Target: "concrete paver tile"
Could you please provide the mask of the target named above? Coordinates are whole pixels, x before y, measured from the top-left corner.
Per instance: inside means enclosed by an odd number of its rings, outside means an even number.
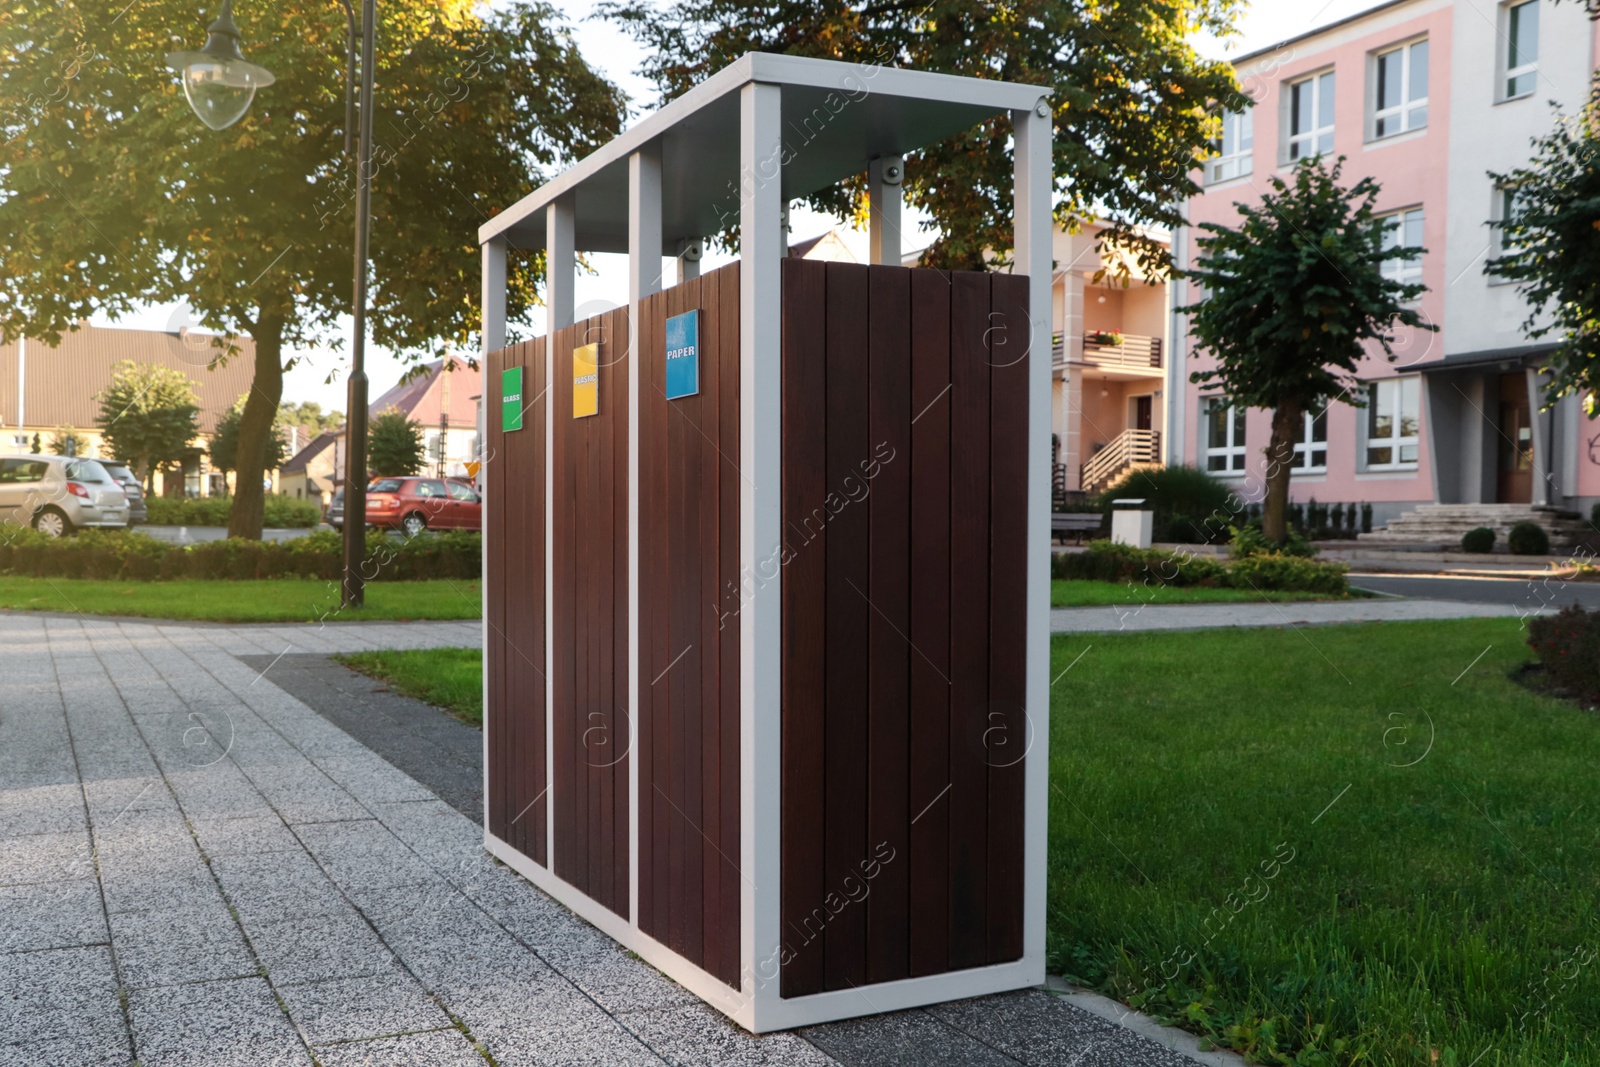
[[[36,883],[0,888],[0,953],[5,953],[106,943],[109,939],[98,883],[92,877],[70,882]]]
[[[82,878],[93,873],[93,860],[88,833],[80,831],[45,833],[0,839],[0,886],[65,881]]]
[[[126,1040],[126,1030],[117,994],[117,982],[108,946],[91,946],[15,953],[0,955],[0,1032],[7,1041],[20,1043],[67,1039],[83,1035],[112,1035]]]
[[[451,1028],[357,1042],[319,1047],[316,1052],[323,1067],[483,1067],[487,1063],[459,1029]]]
[[[310,983],[279,985],[279,989],[291,1016],[314,1046],[452,1026],[451,1021],[436,1001],[409,977],[397,968],[375,975]]]
[[[365,922],[352,910],[346,913],[294,917],[263,923],[245,922],[245,928],[258,957],[275,984],[325,981],[332,979],[357,977],[387,972],[395,967],[395,957]]]
[[[848,1020],[799,1030],[802,1036],[845,1067],[923,1067],[936,1054],[938,1063],[952,1067],[1016,1067],[1017,1061],[974,1038],[951,1028],[925,1011],[913,1010]]]
[[[196,983],[134,990],[129,995],[129,1008],[142,1067],[300,1067],[311,1062],[309,1051],[281,1010],[265,979],[250,978],[230,981]]]
[[[775,1033],[755,1038],[707,1005],[696,1002],[620,1015],[619,1020],[670,1065],[716,1064],[720,1067],[829,1067],[839,1062],[794,1033]],[[941,1059],[922,1059],[922,1064],[943,1063]]]

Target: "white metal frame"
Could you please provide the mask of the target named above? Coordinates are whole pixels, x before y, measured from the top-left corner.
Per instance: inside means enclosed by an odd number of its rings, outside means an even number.
[[[1497,64],[1499,74],[1496,98],[1501,102],[1522,99],[1534,93],[1537,87],[1538,60],[1540,49],[1539,33],[1544,21],[1540,8],[1539,0],[1512,0],[1501,5],[1499,38],[1503,43]],[[1529,62],[1513,66],[1514,55],[1510,52],[1513,44],[1512,25],[1518,11],[1532,7],[1536,22],[1533,46],[1533,59]],[[1534,85],[1516,92],[1513,87],[1516,80],[1529,75],[1534,75]]]
[[[1251,175],[1253,171],[1253,107],[1247,107],[1238,111],[1225,111],[1221,116],[1223,133],[1216,143],[1218,154],[1206,163],[1207,184],[1212,185]],[[1249,144],[1242,144],[1246,139],[1247,127]]]
[[[1411,97],[1413,66],[1417,48],[1429,49],[1429,77],[1433,76],[1428,36],[1424,36],[1382,48],[1372,53],[1369,93],[1371,103],[1369,109],[1368,137],[1372,140],[1381,140],[1426,128],[1428,120],[1426,112],[1430,98],[1427,85],[1420,97]],[[1387,107],[1383,106],[1381,94],[1383,80],[1381,69],[1384,60],[1397,54],[1400,58],[1399,72],[1400,102]],[[1421,122],[1412,123],[1412,115],[1418,107],[1425,109]],[[1380,124],[1393,121],[1393,128],[1380,129]]]
[[[1406,227],[1414,215],[1419,228],[1425,224],[1426,220],[1423,207],[1419,205],[1380,214],[1377,218],[1384,224],[1383,246],[1385,250],[1392,247],[1412,247],[1423,249],[1425,244],[1419,232],[1417,244],[1409,244],[1406,239]],[[1385,278],[1404,283],[1422,283],[1424,258],[1420,255],[1411,259],[1391,259],[1381,262],[1381,273]]]
[[[1337,116],[1325,126],[1320,123],[1324,93],[1330,90],[1336,101],[1337,83],[1335,70],[1328,68],[1285,82],[1282,125],[1283,163],[1295,163],[1333,150]],[[1303,86],[1309,86],[1309,128],[1297,133],[1293,127],[1294,114],[1293,99],[1296,90]],[[1328,141],[1328,149],[1319,145],[1325,136]],[[1325,83],[1324,78],[1334,79]]]
[[[728,93],[738,95],[741,176],[740,223],[740,562],[744,574],[762,573],[761,589],[740,610],[741,834],[740,987],[734,990],[638,927],[638,760],[630,760],[630,917],[616,916],[555,873],[553,819],[559,796],[548,794],[548,865],[537,864],[485,829],[486,850],[748,1030],[763,1032],[1037,985],[1044,979],[1049,707],[1050,308],[1053,117],[1043,88],[779,56],[751,54],[739,60],[479,228],[484,251],[484,353],[504,345],[506,242],[516,224],[545,211],[547,335],[572,322],[573,262],[584,241],[576,226],[575,199],[588,176],[626,160],[630,320],[626,370],[629,392],[629,671],[628,744],[635,742],[640,684],[639,635],[638,417],[641,388],[638,342],[639,303],[661,287],[661,248],[676,236],[679,281],[697,274],[697,238],[662,233],[664,184],[657,138],[668,128]],[[762,568],[781,544],[781,260],[786,253],[784,88],[837,88],[847,78],[870,78],[872,95],[986,107],[1012,115],[1015,141],[1015,263],[1029,277],[1029,414],[1026,687],[1031,743],[1025,774],[1024,956],[1016,962],[786,999],[779,996],[781,841],[781,569],[770,581]],[[868,160],[872,261],[898,265],[902,246],[900,182],[905,145],[880,151]],[[546,436],[546,619],[553,619],[551,440]],[[552,759],[554,695],[547,672],[546,760]],[[545,390],[553,380],[558,354],[547,345]],[[547,436],[562,413],[549,411]]]
[[[1421,398],[1421,375],[1408,375],[1367,382],[1370,393],[1366,415],[1361,421],[1361,447],[1359,469],[1366,471],[1403,471],[1417,469],[1420,457],[1422,396]],[[1390,387],[1394,390],[1393,410],[1390,436],[1374,438],[1371,434],[1371,422],[1378,412],[1379,393]],[[1399,432],[1404,420],[1404,402],[1408,384],[1413,388],[1416,403],[1412,413],[1419,432],[1408,435]],[[1370,450],[1374,447],[1390,447],[1392,458],[1387,464],[1370,461]],[[1407,446],[1417,451],[1411,460],[1401,460],[1401,452]]]

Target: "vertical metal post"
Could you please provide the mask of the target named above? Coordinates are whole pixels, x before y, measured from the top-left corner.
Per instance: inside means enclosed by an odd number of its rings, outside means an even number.
[[[902,225],[903,203],[902,183],[904,170],[903,157],[895,155],[875,158],[869,164],[869,262],[875,264],[900,265],[902,253]]]
[[[1049,604],[1051,365],[1051,299],[1053,223],[1052,110],[1043,98],[1033,109],[1013,111],[1014,139],[1014,226],[1015,269],[1029,278],[1029,401],[1028,450],[1026,700],[1030,745],[1025,769],[1024,958],[1044,981],[1045,905],[1050,710],[1049,705]]]
[[[369,241],[375,35],[375,0],[363,0],[360,124],[358,146],[353,311],[352,363],[347,396],[345,505],[342,607],[359,609],[364,603],[364,578],[361,572],[365,554],[365,494],[367,475],[368,384],[364,365]]]
[[[628,766],[629,816],[629,918],[636,927],[638,922],[640,816],[637,744],[640,698],[639,531],[639,426],[643,394],[641,361],[654,355],[641,352],[639,340],[642,300],[660,290],[663,242],[661,167],[659,147],[653,144],[629,155],[629,253],[628,378],[628,634],[629,686],[627,750],[635,753]]]
[[[776,982],[758,982],[759,961],[776,957],[782,937],[780,904],[781,754],[780,734],[781,576],[778,551],[781,539],[781,262],[787,250],[783,225],[781,87],[752,82],[741,89],[740,336],[740,557],[744,603],[740,609],[741,765],[741,957],[745,964],[743,991],[750,1000],[746,1025],[760,1032],[763,1004],[776,999]]]
[[[572,324],[574,320],[575,254],[575,211],[571,198],[563,198],[550,203],[547,208],[546,237],[546,283],[547,337],[553,336],[554,332]],[[547,359],[553,359],[553,350],[547,354]]]

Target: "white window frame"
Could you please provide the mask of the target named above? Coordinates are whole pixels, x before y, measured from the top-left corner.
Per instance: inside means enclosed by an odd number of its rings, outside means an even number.
[[[1295,459],[1292,468],[1295,473],[1325,473],[1327,469],[1328,439],[1327,430],[1327,410],[1325,405],[1319,412],[1304,412],[1302,431],[1294,446]],[[1319,452],[1322,460],[1317,462]]]
[[[1544,20],[1539,10],[1541,0],[1512,0],[1501,5],[1501,26],[1498,68],[1499,72],[1497,97],[1502,102],[1526,98],[1536,92],[1537,84],[1539,45],[1539,33]],[[1516,57],[1512,52],[1514,40],[1512,30],[1516,11],[1530,7],[1534,9],[1538,25],[1534,26],[1533,56],[1532,61],[1513,66]],[[1532,77],[1528,87],[1519,91],[1514,88],[1515,82],[1524,77]]]
[[[1217,154],[1206,163],[1207,184],[1216,184],[1253,174],[1253,109],[1247,108],[1241,111],[1224,111],[1221,116],[1223,127],[1223,136],[1213,143]]]
[[[1421,380],[1419,374],[1367,382],[1367,406],[1363,414],[1362,469],[1370,471],[1400,471],[1417,469],[1420,457]],[[1385,392],[1392,393],[1389,435],[1376,436],[1374,424],[1381,410],[1380,399]],[[1408,392],[1415,404],[1413,419],[1415,432],[1408,434],[1401,433],[1405,420],[1405,403]],[[1373,460],[1373,451],[1382,448],[1390,449],[1389,461]],[[1403,459],[1405,449],[1411,449],[1412,459]]]
[[[1426,85],[1421,97],[1412,97],[1412,77],[1417,48],[1428,49],[1429,42],[1427,36],[1378,50],[1371,55],[1369,140],[1381,140],[1426,128],[1429,97]],[[1400,55],[1400,98],[1398,103],[1389,107],[1382,107],[1382,69],[1384,59]],[[1432,76],[1431,49],[1428,54],[1428,78]],[[1419,121],[1412,121],[1419,108],[1423,114]],[[1386,129],[1380,128],[1391,120],[1395,125]]]
[[[1333,152],[1336,118],[1337,85],[1332,67],[1284,83],[1284,97],[1282,109],[1283,145],[1283,162],[1291,163]],[[1310,120],[1312,124],[1305,132],[1297,133],[1293,130],[1295,89],[1310,84]],[[1328,125],[1319,125],[1326,93],[1332,96],[1334,113]],[[1325,137],[1328,147],[1319,147]]]
[[[1243,409],[1236,406],[1224,395],[1203,396],[1200,401],[1201,452],[1207,472],[1224,477],[1233,475],[1242,476],[1246,473],[1247,451]],[[1224,407],[1231,413],[1227,420],[1227,442],[1220,446],[1213,446],[1211,442],[1211,415],[1215,408]],[[1222,460],[1222,467],[1212,467],[1213,458]]]
[[[1383,214],[1378,217],[1384,226],[1384,250],[1397,246],[1423,248],[1421,233],[1425,223],[1424,210],[1420,205]],[[1409,260],[1393,259],[1384,260],[1381,264],[1381,272],[1385,278],[1407,284],[1421,284],[1423,277],[1423,257],[1419,256]],[[1406,226],[1414,220],[1416,225],[1419,239],[1416,245],[1400,245],[1405,239]],[[1390,235],[1397,232],[1400,236],[1397,242],[1391,244]]]
[[[1491,222],[1503,224],[1515,215],[1517,186],[1496,184],[1493,188],[1493,200],[1491,206]],[[1513,250],[1514,246],[1508,243],[1505,230],[1496,225],[1493,229],[1493,253],[1497,257]]]

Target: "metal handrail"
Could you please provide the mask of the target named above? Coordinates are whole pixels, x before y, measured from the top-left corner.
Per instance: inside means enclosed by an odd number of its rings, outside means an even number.
[[[1121,433],[1085,463],[1082,470],[1081,485],[1087,490],[1098,488],[1123,469],[1134,464],[1160,463],[1160,432],[1155,430],[1128,429]]]
[[[1117,343],[1104,339],[1111,335],[1105,331],[1089,331],[1084,336],[1084,361],[1105,365],[1138,368],[1160,368],[1162,364],[1162,338],[1134,335],[1121,335],[1121,342]]]

